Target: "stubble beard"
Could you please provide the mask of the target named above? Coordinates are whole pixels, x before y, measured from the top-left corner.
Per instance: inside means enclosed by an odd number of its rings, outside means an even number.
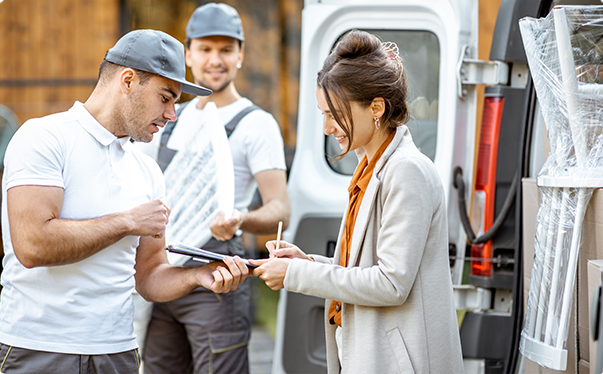
[[[227,81],[216,89],[212,88],[210,84],[203,79],[196,79],[195,77],[195,83],[198,85],[212,89],[213,93],[219,93],[223,91],[230,85],[233,80],[229,80]]]
[[[124,130],[125,134],[135,141],[148,143],[153,140],[153,135],[147,132],[147,129],[150,124],[144,125],[139,119],[145,112],[143,105],[139,104],[142,99],[142,92],[136,91],[130,94],[117,108],[118,114],[118,125]]]

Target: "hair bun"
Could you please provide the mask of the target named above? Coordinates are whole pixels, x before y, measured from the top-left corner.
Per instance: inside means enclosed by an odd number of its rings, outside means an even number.
[[[365,108],[369,107],[375,98],[382,98],[384,102],[384,112],[379,121],[391,130],[407,122],[409,117],[409,110],[406,102],[407,96],[407,87],[406,76],[397,45],[392,42],[382,43],[378,36],[359,30],[353,30],[345,33],[324,62],[322,68],[317,75],[317,88],[322,90],[328,107],[335,120],[349,139],[348,148],[334,159],[342,159],[350,150],[350,146],[353,142],[354,121],[350,103],[355,102]]]
[[[352,30],[337,44],[334,51],[340,58],[347,59],[353,59],[373,54],[381,48],[381,43],[372,35],[356,30]]]

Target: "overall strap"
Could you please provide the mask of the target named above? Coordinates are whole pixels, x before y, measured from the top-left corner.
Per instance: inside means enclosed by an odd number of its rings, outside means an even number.
[[[248,114],[253,111],[261,108],[256,105],[252,105],[248,107],[247,107],[242,110],[227,124],[225,126],[227,137],[230,137],[232,133],[233,133],[241,119],[245,117]]]
[[[180,105],[176,112],[177,117],[176,121],[170,121],[166,124],[163,132],[161,136],[160,144],[158,154],[157,161],[163,173],[165,170],[172,160],[177,151],[167,148],[167,144],[172,132],[180,117],[181,112],[189,105],[191,101],[187,102],[187,103]]]

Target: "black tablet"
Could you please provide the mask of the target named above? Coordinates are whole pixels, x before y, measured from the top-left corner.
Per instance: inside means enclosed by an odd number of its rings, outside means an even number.
[[[193,257],[193,259],[208,263],[214,261],[222,261],[225,255],[209,251],[199,248],[189,246],[182,244],[172,244],[167,246],[166,250],[175,253],[191,256]],[[242,259],[247,266],[251,268],[255,268],[258,266],[252,264],[246,259]]]

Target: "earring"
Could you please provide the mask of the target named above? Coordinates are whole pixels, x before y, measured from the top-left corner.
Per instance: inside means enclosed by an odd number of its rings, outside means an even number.
[[[376,129],[380,129],[380,121],[379,117],[374,117],[374,121]]]
[[[237,63],[237,68],[240,69],[241,69],[242,65],[239,63],[238,65]]]

